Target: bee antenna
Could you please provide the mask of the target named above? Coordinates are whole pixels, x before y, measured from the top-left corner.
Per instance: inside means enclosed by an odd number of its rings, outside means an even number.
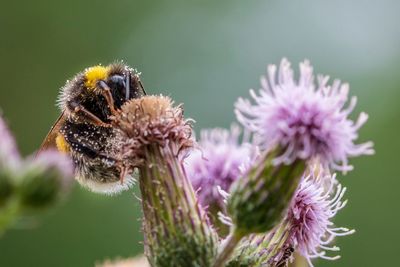
[[[128,70],[126,74],[125,88],[126,100],[129,100],[130,98],[130,84],[131,72]]]

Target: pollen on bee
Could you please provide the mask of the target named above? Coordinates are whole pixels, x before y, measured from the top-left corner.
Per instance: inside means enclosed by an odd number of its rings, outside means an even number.
[[[85,86],[90,89],[94,89],[96,87],[96,83],[100,80],[102,80],[106,79],[108,75],[109,69],[108,67],[100,66],[102,65],[99,65],[91,67],[85,70]]]
[[[56,146],[57,148],[60,152],[65,153],[69,152],[70,148],[69,144],[66,141],[63,135],[62,134],[58,134],[56,138]]]

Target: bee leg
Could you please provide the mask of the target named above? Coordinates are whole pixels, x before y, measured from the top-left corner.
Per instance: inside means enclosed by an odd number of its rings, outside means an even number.
[[[124,167],[123,165],[119,167],[120,171],[120,183],[122,184],[124,183],[124,179],[128,174],[129,170],[125,165]]]
[[[129,171],[129,168],[124,165],[121,161],[113,157],[111,157],[103,153],[99,153],[99,152],[91,148],[80,143],[76,140],[72,139],[68,141],[70,142],[72,148],[79,151],[89,158],[92,159],[100,159],[105,163],[110,166],[114,166],[118,169],[120,174],[119,175],[120,183],[123,184],[124,182],[124,178],[128,175]]]
[[[68,108],[71,111],[79,116],[82,116],[91,123],[97,126],[106,127],[110,127],[110,124],[104,122],[99,118],[95,115],[86,109],[84,106],[77,102],[72,101],[72,102],[69,103]]]
[[[113,162],[115,165],[115,166],[119,171],[119,177],[121,185],[123,185],[124,181],[124,178],[128,175],[130,170],[129,167],[125,166],[122,161],[116,158],[108,156],[102,153],[97,153],[96,156],[100,158],[109,162]]]
[[[112,115],[117,115],[118,112],[117,111],[115,108],[113,96],[112,96],[110,87],[109,87],[105,81],[102,80],[98,82],[98,84],[101,90],[101,93],[106,100],[109,107]]]

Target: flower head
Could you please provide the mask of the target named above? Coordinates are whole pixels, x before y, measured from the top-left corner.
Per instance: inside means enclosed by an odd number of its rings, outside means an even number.
[[[44,171],[49,172],[53,171],[57,172],[60,179],[60,184],[65,188],[69,187],[74,180],[70,178],[74,175],[72,163],[71,159],[65,154],[61,153],[56,150],[50,150],[45,150],[38,154],[35,158],[31,160],[30,164],[37,168],[41,169]]]
[[[346,189],[340,185],[336,179],[335,175],[325,175],[322,168],[315,168],[311,174],[303,176],[286,213],[286,216],[276,228],[266,234],[252,235],[245,239],[239,247],[235,260],[241,262],[248,258],[256,259],[261,263],[270,266],[282,266],[293,259],[293,252],[298,251],[307,261],[309,266],[313,266],[311,260],[318,257],[324,259],[335,260],[341,256],[328,256],[326,251],[339,251],[338,247],[330,245],[336,237],[341,236],[350,235],[356,231],[341,227],[335,227],[331,219],[346,205],[347,201],[343,199]],[[223,218],[221,218],[230,225],[230,218]]]
[[[258,96],[252,89],[250,92],[256,104],[252,104],[249,100],[240,98],[236,104],[236,114],[239,121],[247,128],[256,133],[262,146],[267,149],[272,149],[277,145],[281,146],[284,152],[274,160],[276,164],[284,163],[289,164],[298,158],[303,159],[320,158],[321,162],[344,172],[352,169],[348,162],[348,158],[365,154],[373,154],[372,142],[355,145],[354,141],[358,138],[358,130],[366,122],[368,115],[362,112],[355,123],[348,118],[356,104],[356,98],[352,96],[349,106],[345,107],[348,97],[349,88],[347,84],[342,84],[337,79],[332,85],[328,85],[329,76],[318,75],[318,85],[314,83],[313,69],[309,62],[305,61],[300,64],[300,79],[296,82],[289,61],[283,58],[277,75],[277,67],[271,64],[268,68],[268,79],[263,77],[261,81],[262,87]]]
[[[69,157],[55,150],[47,150],[39,153],[37,156],[26,161],[24,166],[23,175],[19,187],[21,202],[25,206],[31,208],[41,208],[52,204],[70,190],[73,180],[73,166]]]
[[[33,208],[41,208],[53,204],[58,197],[67,191],[72,181],[73,171],[72,161],[66,156],[56,151],[49,150],[43,151],[37,155],[24,159],[20,155],[13,137],[2,118],[0,116],[0,205],[8,202],[12,197],[18,198],[23,207]]]
[[[192,132],[191,124],[192,120],[183,118],[183,109],[179,106],[173,106],[173,102],[169,97],[161,96],[147,96],[137,99],[133,99],[122,106],[120,116],[114,118],[114,122],[117,126],[126,136],[122,138],[123,142],[122,149],[125,150],[124,154],[132,158],[135,157],[140,160],[142,157],[143,147],[152,144],[156,144],[162,147],[169,146],[177,153],[192,146],[193,142],[191,138]]]
[[[126,165],[138,168],[140,173],[139,182],[141,193],[144,218],[143,225],[143,230],[145,237],[145,251],[151,266],[165,267],[174,266],[210,266],[216,253],[217,235],[209,223],[206,213],[199,204],[191,184],[185,175],[182,168],[182,152],[193,145],[191,121],[184,118],[182,106],[174,106],[170,98],[161,96],[146,96],[139,99],[131,100],[123,105],[119,114],[114,119],[113,123],[121,132],[122,156]]]
[[[233,125],[230,131],[225,129],[218,128],[207,130],[202,130],[199,142],[200,148],[192,151],[185,160],[185,170],[193,185],[194,189],[198,191],[198,197],[202,206],[216,205],[220,207],[224,206],[224,200],[220,193],[219,186],[223,191],[228,191],[230,187],[242,174],[242,168],[252,162],[256,154],[256,148],[246,141],[240,142],[241,130],[237,125]]]
[[[347,235],[354,233],[354,230],[350,230],[342,227],[335,227],[331,219],[346,205],[347,201],[342,199],[346,189],[339,184],[334,175],[327,177],[323,177],[319,174],[313,174],[303,178],[302,182],[297,190],[289,208],[286,220],[288,225],[289,237],[286,244],[298,250],[299,253],[306,258],[312,267],[311,259],[319,257],[332,260],[339,258],[339,256],[330,257],[326,255],[326,251],[339,251],[338,247],[329,245],[335,237]]]

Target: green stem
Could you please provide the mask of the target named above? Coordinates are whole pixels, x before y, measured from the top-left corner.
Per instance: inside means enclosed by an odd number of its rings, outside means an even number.
[[[12,198],[6,203],[4,207],[0,209],[0,237],[16,220],[21,210],[21,207],[20,202],[18,198],[14,197],[15,198]]]
[[[209,267],[214,258],[217,253],[216,249],[217,235],[208,223],[205,212],[198,204],[195,193],[190,183],[185,176],[180,163],[170,147],[161,147],[157,145],[150,145],[144,149],[146,162],[146,166],[141,167],[140,185],[144,218],[145,251],[152,266],[162,267],[179,266],[200,266]]]
[[[243,237],[243,235],[234,230],[224,241],[224,243],[220,253],[218,255],[213,267],[223,267],[225,264],[230,258],[235,249]]]

